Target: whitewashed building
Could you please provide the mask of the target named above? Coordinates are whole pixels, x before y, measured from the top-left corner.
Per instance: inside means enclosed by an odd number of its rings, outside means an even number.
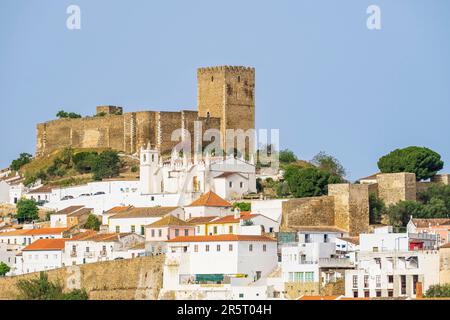
[[[276,240],[265,236],[219,235],[215,236],[205,236],[179,237],[168,241],[168,250],[164,267],[163,286],[163,292],[175,292],[177,298],[184,298],[200,296],[205,299],[226,299],[231,298],[232,287],[239,288],[245,291],[248,285],[257,286],[260,281],[268,276],[277,266],[277,247]],[[267,288],[263,287],[258,292],[265,292]]]

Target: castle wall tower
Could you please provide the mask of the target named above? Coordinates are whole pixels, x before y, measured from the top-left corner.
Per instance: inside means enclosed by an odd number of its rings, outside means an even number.
[[[197,73],[198,89],[197,99],[198,117],[213,117],[221,119],[222,146],[224,146],[226,129],[239,129],[246,130],[255,128],[255,68],[236,66],[220,66],[216,67],[199,68]]]

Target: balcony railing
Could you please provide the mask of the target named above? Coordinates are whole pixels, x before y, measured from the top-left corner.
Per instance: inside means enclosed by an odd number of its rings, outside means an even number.
[[[70,254],[70,257],[77,257],[77,252],[76,251],[72,251]]]

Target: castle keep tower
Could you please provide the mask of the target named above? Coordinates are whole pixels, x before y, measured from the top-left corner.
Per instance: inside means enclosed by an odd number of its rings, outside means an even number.
[[[222,144],[224,147],[226,129],[239,129],[246,130],[255,128],[255,68],[236,66],[219,66],[215,67],[199,68],[197,73],[198,89],[197,99],[198,117],[213,117],[221,119],[220,129],[222,134]]]

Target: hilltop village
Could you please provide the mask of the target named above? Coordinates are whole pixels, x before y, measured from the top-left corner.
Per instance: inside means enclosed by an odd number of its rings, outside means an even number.
[[[444,165],[438,154],[428,148],[412,147],[396,150],[378,160],[379,172],[351,183],[345,179],[345,170],[336,158],[320,152],[312,161],[302,161],[290,150],[270,150],[269,146],[260,147],[255,153],[238,152],[187,154],[173,151],[176,143],[170,139],[172,131],[182,127],[194,137],[194,122],[201,122],[202,130],[215,129],[224,134],[227,129],[255,129],[255,72],[254,68],[222,66],[198,69],[198,111],[163,112],[149,111],[124,113],[120,106],[99,106],[94,116],[86,117],[62,111],[58,113],[59,119],[37,125],[36,155],[22,154],[0,173],[0,278],[0,284],[43,272],[50,274],[78,266],[99,266],[103,263],[121,264],[153,257],[161,259],[159,291],[151,296],[145,295],[134,298],[175,299],[337,299],[418,299],[441,296],[450,290],[450,174],[438,174]],[[268,154],[277,158],[278,167],[262,164],[260,154]],[[87,295],[94,298],[95,293],[88,290]],[[140,277],[132,272],[130,278]]]

